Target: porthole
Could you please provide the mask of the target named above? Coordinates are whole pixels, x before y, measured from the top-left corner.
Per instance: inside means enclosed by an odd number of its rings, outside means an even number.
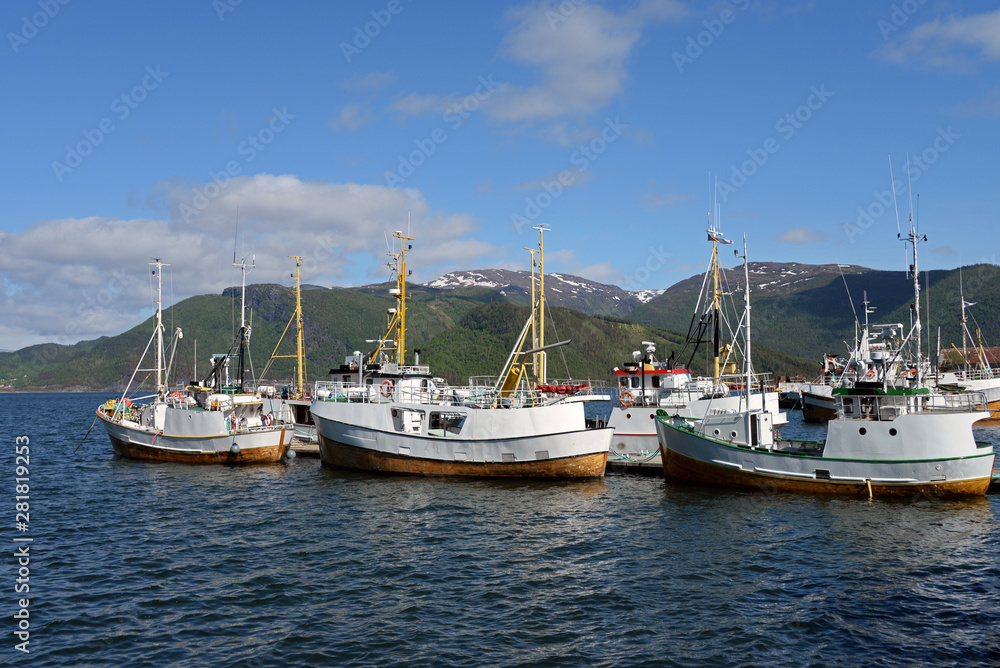
[[[893,436],[897,435],[897,430],[894,428],[890,428],[889,433],[892,437]]]
[[[737,433],[736,431],[732,431],[731,434],[731,438],[735,438],[737,437]]]
[[[629,413],[627,413],[626,416],[627,419],[631,419],[631,414]]]
[[[715,429],[714,431],[714,435],[718,436],[721,433],[719,429]]]
[[[654,415],[652,414],[650,414],[649,417],[650,419],[654,419]]]
[[[867,432],[866,428],[863,427],[859,429],[859,434],[861,435],[865,435]]]

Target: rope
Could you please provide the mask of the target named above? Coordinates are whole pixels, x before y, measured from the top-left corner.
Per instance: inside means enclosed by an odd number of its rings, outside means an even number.
[[[649,462],[660,454],[658,451],[651,454],[643,453],[639,453],[638,457],[633,457],[627,453],[621,453],[609,452],[609,459],[612,459],[616,461],[625,461],[635,463],[645,463]],[[640,459],[639,457],[645,457],[645,459]]]
[[[74,448],[73,454],[77,453],[76,452],[86,439],[96,422],[99,416],[95,415],[94,422],[93,420],[92,424],[81,441],[75,449]]]

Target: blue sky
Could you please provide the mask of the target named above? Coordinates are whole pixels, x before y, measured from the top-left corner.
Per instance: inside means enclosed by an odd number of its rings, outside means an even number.
[[[664,288],[702,270],[708,256],[705,229],[715,184],[724,233],[734,238],[746,233],[751,260],[857,264],[879,269],[902,269],[905,246],[897,240],[889,166],[891,156],[904,232],[912,198],[919,229],[928,236],[920,266],[929,269],[996,261],[996,150],[1000,142],[1000,10],[992,2],[778,2],[765,0],[481,3],[385,0],[345,3],[208,0],[149,3],[11,0],[0,5],[4,146],[0,167],[0,280],[3,286],[0,349],[47,341],[66,343],[122,332],[151,313],[148,262],[154,255],[171,264],[165,303],[219,290],[240,280],[232,265],[234,242],[257,263],[249,281],[291,284],[292,255],[307,255],[303,280],[320,285],[358,285],[386,280],[385,234],[408,229],[416,239],[409,262],[419,283],[452,270],[495,267],[526,270],[537,223],[547,223],[546,268],[638,290]]]

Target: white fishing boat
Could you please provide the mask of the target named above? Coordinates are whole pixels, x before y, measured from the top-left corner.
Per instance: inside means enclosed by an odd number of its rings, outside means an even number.
[[[177,343],[182,336],[180,328],[175,331],[169,363],[165,358],[161,301],[163,264],[156,258],[154,271],[158,279],[156,323],[153,334],[127,387],[119,399],[108,401],[97,409],[97,416],[105,427],[117,455],[129,458],[168,462],[233,464],[278,462],[286,455],[291,439],[291,428],[271,412],[265,411],[264,402],[245,386],[244,377],[250,331],[242,317],[240,330],[228,354],[213,357],[212,371],[202,382],[189,384],[185,389],[171,392],[169,380]],[[155,371],[156,391],[150,397],[129,398],[129,391],[138,371]],[[143,361],[151,346],[155,348],[155,369],[142,369]],[[230,362],[238,364],[232,376]],[[244,295],[246,265],[243,261]]]
[[[588,429],[584,410],[586,402],[608,400],[606,396],[576,393],[551,396],[534,388],[533,382],[545,386],[545,346],[542,334],[536,347],[529,343],[529,330],[538,335],[545,330],[540,314],[545,292],[541,287],[538,300],[500,379],[496,383],[453,388],[431,375],[428,365],[405,364],[406,254],[413,239],[397,231],[393,236],[402,243],[400,251],[390,253],[397,287],[390,291],[396,299],[396,307],[389,310],[387,331],[371,353],[348,355],[335,380],[316,382],[311,411],[317,428],[321,461],[327,466],[373,472],[414,475],[537,478],[595,478],[604,474],[612,430],[607,428]]]
[[[266,379],[275,360],[290,358],[295,360],[293,378],[287,383],[275,380],[262,380],[256,389],[257,396],[264,400],[269,410],[293,425],[294,438],[299,442],[315,444],[317,440],[315,426],[311,418],[310,409],[312,398],[312,389],[307,379],[300,274],[300,269],[304,256],[290,256],[296,260],[295,283],[295,309],[262,372],[261,377]],[[277,354],[293,322],[295,322],[296,354]]]
[[[983,392],[992,415],[979,423],[983,425],[1000,423],[1000,368],[994,367],[990,362],[988,351],[983,344],[980,329],[976,328],[976,347],[971,350],[968,346],[968,340],[973,337],[968,327],[966,309],[976,305],[965,300],[964,293],[964,283],[960,275],[961,326],[962,332],[962,349],[958,353],[962,362],[954,369],[939,374],[937,378],[937,386],[941,391],[950,393],[961,392]]]
[[[659,452],[654,415],[660,410],[686,418],[700,418],[712,412],[739,410],[745,406],[742,388],[745,379],[737,372],[733,357],[737,351],[733,346],[722,344],[723,327],[728,325],[722,306],[723,291],[719,275],[718,244],[731,244],[722,234],[717,225],[712,225],[707,231],[712,253],[687,339],[694,347],[686,366],[674,366],[673,355],[665,360],[657,359],[655,343],[642,341],[643,349],[632,352],[632,360],[613,370],[618,390],[618,400],[612,407],[608,424],[614,431],[612,455],[630,460]],[[779,396],[769,373],[754,376],[750,395],[766,410],[779,415]],[[694,377],[689,368],[697,352],[703,336],[710,327],[714,375],[706,377]],[[711,278],[711,296],[702,310],[702,299]],[[700,318],[694,337],[695,318]]]
[[[736,412],[709,415],[699,420],[680,420],[661,411],[656,421],[664,474],[668,480],[746,489],[869,497],[911,497],[916,495],[955,496],[983,495],[989,486],[996,454],[991,443],[976,443],[971,425],[986,415],[984,396],[973,392],[956,395],[933,393],[923,383],[922,365],[917,364],[913,386],[893,389],[884,379],[881,387],[873,386],[834,389],[838,410],[836,418],[828,422],[827,438],[823,442],[784,440],[773,426],[777,416],[772,412],[751,407]],[[913,244],[914,304],[919,305],[919,282],[916,270],[918,237],[912,226],[906,240]],[[749,381],[753,373],[750,359],[749,282],[745,290],[747,355],[744,372]],[[920,314],[917,306],[913,334],[920,350]]]

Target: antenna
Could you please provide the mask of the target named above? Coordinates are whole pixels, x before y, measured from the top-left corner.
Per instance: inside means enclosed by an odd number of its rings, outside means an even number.
[[[911,176],[909,166],[909,157],[907,152],[907,167],[908,189],[908,195],[910,207],[910,231],[915,232],[913,221],[913,212],[912,191]]]
[[[901,231],[899,223],[898,210],[892,167],[891,162],[891,153],[889,156],[890,180],[890,187],[893,197],[894,208],[896,217],[897,227],[897,237],[901,237]]]
[[[239,216],[239,205],[237,205],[236,214],[236,220],[234,234],[234,253],[233,264],[236,265],[236,250],[238,238]]]

